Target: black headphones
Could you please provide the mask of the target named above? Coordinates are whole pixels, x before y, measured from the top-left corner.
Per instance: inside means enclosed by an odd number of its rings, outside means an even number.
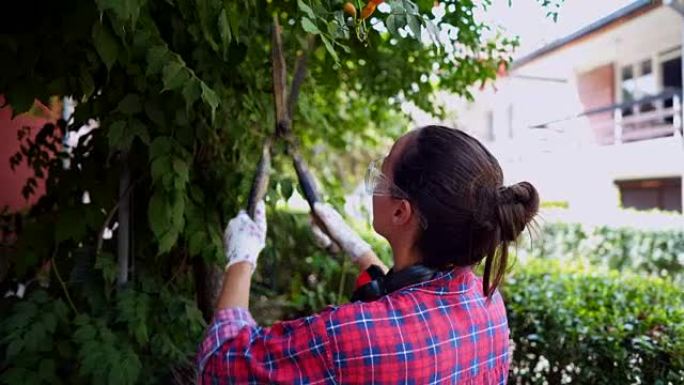
[[[365,271],[369,274],[371,281],[362,286],[358,287],[354,292],[351,299],[352,302],[360,300],[365,302],[374,301],[385,295],[407,286],[429,280],[435,277],[438,271],[423,265],[417,264],[396,272],[390,269],[386,275],[377,265],[372,265]]]

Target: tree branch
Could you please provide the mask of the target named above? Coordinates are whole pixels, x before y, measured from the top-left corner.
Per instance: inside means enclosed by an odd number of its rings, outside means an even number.
[[[55,248],[51,257],[51,264],[57,278],[65,294],[65,296],[70,306],[76,315],[80,314],[79,313],[73,302],[65,283],[62,278],[59,272],[55,259],[55,257],[58,251],[59,247],[58,245],[55,245]]]

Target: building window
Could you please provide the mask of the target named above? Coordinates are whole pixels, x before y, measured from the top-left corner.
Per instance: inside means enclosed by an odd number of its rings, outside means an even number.
[[[623,103],[637,100],[649,96],[654,95],[658,93],[658,87],[655,76],[651,59],[647,59],[639,62],[622,67],[621,72],[621,91]],[[653,103],[644,103],[646,104],[637,105],[623,108],[623,116],[628,116],[637,113],[651,111],[655,108]]]
[[[656,95],[658,93],[658,89],[655,76],[653,72],[652,62],[650,59],[641,62],[639,65],[640,69],[638,78],[636,84],[641,97]],[[639,105],[640,112],[645,112],[654,110],[655,108],[654,103],[647,103]]]
[[[624,180],[615,182],[618,187],[620,192],[621,206],[624,208],[633,208],[639,210],[644,210],[657,209],[661,210],[682,212],[682,179],[676,178],[666,178],[631,180]]]
[[[621,76],[621,82],[622,102],[630,102],[636,100],[636,86],[633,74],[632,66],[622,67]],[[623,109],[622,116],[627,116],[632,114],[632,107],[627,108]]]
[[[663,90],[682,89],[682,66],[681,57],[676,57],[661,61],[661,69]],[[664,100],[664,108],[669,108],[673,107],[673,98],[668,98]],[[665,123],[669,124],[673,124],[674,120],[673,116],[665,117]]]

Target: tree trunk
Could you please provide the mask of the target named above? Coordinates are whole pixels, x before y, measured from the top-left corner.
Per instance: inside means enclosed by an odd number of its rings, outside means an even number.
[[[195,257],[193,260],[193,270],[194,274],[198,308],[200,309],[206,322],[211,322],[220,291],[222,286],[223,270],[213,264],[209,264],[201,257]]]

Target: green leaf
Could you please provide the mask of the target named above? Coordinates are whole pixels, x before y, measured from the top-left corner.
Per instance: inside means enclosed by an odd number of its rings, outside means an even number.
[[[195,81],[188,81],[183,88],[182,93],[186,104],[186,108],[189,110],[197,99],[201,96],[202,92],[199,82]]]
[[[95,86],[94,81],[91,75],[87,70],[82,70],[79,77],[79,81],[84,98],[86,99],[90,98],[93,94],[95,90]]]
[[[232,35],[227,13],[225,9],[221,11],[218,20],[218,25],[219,33],[224,50],[224,55],[228,45],[229,45],[232,40]]]
[[[152,160],[163,156],[167,156],[171,150],[173,145],[172,138],[165,136],[159,136],[153,140],[149,150],[150,156],[150,160]]]
[[[138,113],[142,110],[142,104],[141,99],[139,95],[134,93],[129,93],[120,101],[118,105],[117,110],[127,115],[132,115]]]
[[[164,177],[168,175],[170,171],[169,166],[169,162],[168,157],[160,157],[153,159],[151,165],[150,170],[152,178],[153,183],[163,183]]]
[[[419,15],[419,9],[417,5],[412,1],[408,0],[402,0],[402,7],[405,13],[412,15]]]
[[[47,337],[47,333],[42,323],[36,323],[31,326],[27,332],[24,337],[25,348],[29,351],[37,351],[44,343]]]
[[[397,15],[393,14],[388,16],[385,22],[388,29],[392,35],[396,37],[400,37],[398,30],[406,25],[406,17],[403,15]]]
[[[409,15],[411,16],[407,16],[408,24],[409,27],[415,38],[420,39],[421,35],[421,27],[420,20],[421,20],[419,16],[415,16]]]
[[[148,75],[159,73],[163,70],[164,66],[169,60],[169,51],[167,47],[162,45],[158,45],[151,48],[149,50],[146,58],[148,66],[146,72],[147,76]]]
[[[125,382],[123,383],[132,385],[137,383],[142,366],[140,361],[136,353],[129,347],[122,355],[122,359],[121,366]]]
[[[128,22],[135,26],[141,9],[143,5],[140,0],[97,0],[96,2],[100,11],[112,11],[121,21]]]
[[[294,190],[292,180],[288,178],[281,181],[280,184],[281,193],[284,199],[287,200],[292,196]]]
[[[182,226],[184,222],[185,200],[181,198],[177,198],[179,194],[173,194],[177,197],[173,201],[171,208],[171,221],[170,225],[172,226],[171,230],[175,232],[176,234],[182,230]]]
[[[115,150],[126,150],[130,149],[132,142],[137,136],[144,144],[148,145],[150,141],[149,134],[145,125],[137,119],[131,119],[127,121],[116,121],[109,126],[108,134],[108,138],[111,148]]]
[[[188,178],[189,172],[189,168],[186,162],[179,158],[175,158],[174,160],[173,158],[173,168],[178,178],[176,178],[182,181],[183,185],[188,181],[189,177]]]
[[[238,2],[231,2],[227,5],[228,11],[227,9],[229,21],[233,41],[239,40],[239,30],[240,24],[244,19],[244,15],[238,8]]]
[[[43,316],[42,321],[45,328],[49,333],[53,333],[56,329],[57,323],[57,318],[54,314],[50,312],[46,312]]]
[[[300,10],[307,14],[310,19],[315,19],[316,17],[311,7],[306,4],[303,0],[298,0],[297,3]]]
[[[138,137],[144,144],[149,145],[150,139],[148,131],[146,126],[142,122],[137,119],[131,119],[129,122],[127,134],[132,138]]]
[[[3,326],[11,331],[16,331],[24,328],[31,323],[33,318],[38,312],[38,308],[34,302],[30,301],[25,301],[17,304],[13,315],[3,322]]]
[[[204,231],[195,231],[190,237],[188,243],[188,250],[191,256],[197,256],[205,245],[206,241],[206,236]]]
[[[100,57],[109,71],[115,62],[118,56],[118,43],[114,37],[104,26],[101,22],[96,22],[92,29],[93,44]]]
[[[171,61],[164,67],[162,77],[164,87],[162,91],[173,90],[181,87],[190,79],[190,75],[185,68],[184,65],[176,61]]]
[[[96,256],[95,268],[102,271],[102,274],[105,280],[109,284],[113,284],[116,279],[118,269],[117,264],[112,253],[106,252],[102,252]],[[89,332],[88,328],[83,332]]]
[[[201,82],[201,92],[202,90],[201,96],[203,101],[210,107],[211,111],[211,118],[213,123],[215,117],[215,113],[217,108],[219,104],[219,99],[217,95],[214,90],[209,87],[203,82]]]
[[[11,341],[7,347],[6,354],[7,358],[10,359],[14,357],[19,353],[20,353],[24,346],[23,340],[20,338],[16,338]]]
[[[120,121],[116,121],[110,124],[107,134],[109,142],[110,147],[114,149],[126,149],[130,146],[130,141],[126,134],[126,122],[121,120]]]
[[[178,237],[178,233],[174,231],[170,231],[165,233],[158,239],[159,247],[158,254],[162,254],[166,253],[171,250],[176,243]]]
[[[161,105],[159,104],[157,100],[147,100],[144,107],[145,113],[149,120],[157,126],[162,127],[166,127],[166,117],[163,110]]]
[[[304,30],[305,31],[312,34],[320,34],[320,30],[318,28],[310,19],[306,17],[302,17],[301,22],[302,26]]]
[[[168,220],[166,199],[166,195],[156,192],[150,199],[148,206],[148,220],[152,231],[158,239],[166,232]]]
[[[326,49],[331,56],[334,60],[335,62],[339,62],[339,58],[332,45],[328,39],[323,35],[320,35],[321,39],[323,42]]]
[[[406,11],[404,7],[404,0],[392,0],[388,2],[388,4],[391,9],[391,13],[394,14],[404,14]]]

